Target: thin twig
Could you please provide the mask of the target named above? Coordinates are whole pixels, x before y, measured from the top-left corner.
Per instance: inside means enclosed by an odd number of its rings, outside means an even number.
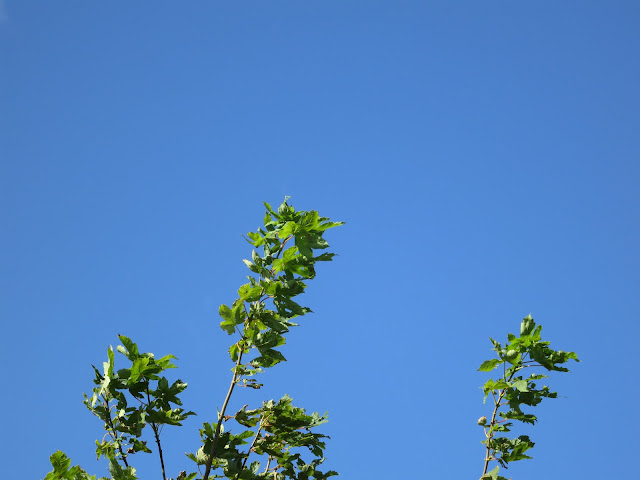
[[[209,452],[209,456],[206,464],[205,473],[202,480],[208,480],[209,475],[211,468],[214,455],[220,435],[221,427],[226,409],[237,381],[238,373],[238,369],[234,367],[234,374],[228,391],[219,415],[214,437],[211,448]],[[240,367],[243,352],[241,348],[236,363],[236,367]]]
[[[256,433],[250,446],[247,452],[247,456],[244,458],[243,463],[241,468],[238,472],[236,479],[237,480],[239,479],[240,475],[245,468],[247,462],[255,443],[259,436],[261,431],[264,426],[264,421],[267,419],[263,419],[260,423],[260,426]],[[270,416],[266,418],[268,419]]]
[[[166,479],[165,467],[163,459],[163,452],[161,447],[160,438],[158,427],[158,425],[152,422],[150,424],[154,433],[155,440],[158,447],[158,451],[161,465],[163,480],[167,480]],[[146,391],[148,403],[147,405],[148,407],[151,403],[149,389],[149,382],[147,381],[146,387]]]
[[[111,420],[111,415],[108,401],[103,394],[103,399],[107,408],[109,412],[108,419],[109,417],[109,425],[112,431],[115,432],[115,435],[111,434],[115,442],[118,438],[117,431],[114,424],[112,418]],[[128,469],[129,466],[125,454],[120,443],[118,443],[118,446],[123,462]]]
[[[494,401],[494,408],[491,420],[489,424],[489,429],[496,424],[496,418],[499,408],[502,404],[500,403],[504,395],[506,394],[507,388],[500,390],[500,392],[497,401],[496,400],[494,392],[492,390],[492,394]],[[491,449],[490,442],[494,435],[494,431],[490,431],[487,435],[486,452],[482,477],[487,473],[488,466],[490,461],[494,459],[493,455],[491,453],[492,447]],[[509,376],[506,380],[506,382],[510,382],[513,377],[520,369],[516,368]],[[506,375],[506,370],[503,377],[503,379]]]
[[[160,442],[160,438],[157,425],[155,423],[151,423],[151,426],[153,430],[156,442],[158,449],[161,465],[162,470],[163,480],[166,480],[165,468],[163,458],[163,454]]]
[[[282,252],[286,243],[295,235],[290,235],[282,242],[276,255],[272,258],[277,259]],[[273,275],[275,272],[275,268],[271,268],[270,273]]]

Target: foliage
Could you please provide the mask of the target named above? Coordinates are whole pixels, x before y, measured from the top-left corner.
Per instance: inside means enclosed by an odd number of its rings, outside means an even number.
[[[118,472],[118,476],[129,476],[135,479],[135,470],[129,467],[127,456],[139,452],[152,453],[145,440],[140,440],[143,430],[148,424],[151,428],[158,450],[162,470],[164,475],[164,461],[160,440],[160,430],[165,425],[180,425],[192,412],[186,412],[181,408],[172,408],[172,405],[183,405],[178,395],[187,388],[187,384],[178,379],[170,385],[167,378],[158,375],[167,369],[176,368],[171,360],[176,358],[171,354],[156,360],[152,353],[139,353],[138,346],[123,334],[118,336],[124,345],[117,346],[117,351],[126,357],[131,363],[131,367],[114,372],[114,353],[112,348],[108,348],[108,361],[103,363],[103,373],[93,366],[96,377],[94,381],[95,385],[91,399],[85,395],[84,403],[91,413],[103,421],[107,440],[96,441],[96,452],[98,460],[102,455],[111,460],[121,460],[125,468],[123,473]],[[116,461],[111,468],[117,470],[119,465]]]
[[[313,430],[327,421],[327,415],[307,414],[304,409],[295,406],[288,394],[277,400],[269,400],[250,410],[246,405],[233,414],[227,414],[228,405],[236,387],[260,389],[257,377],[266,370],[286,360],[281,351],[290,328],[297,326],[294,321],[312,311],[293,300],[305,291],[308,281],[315,278],[315,263],[332,260],[334,253],[317,253],[329,247],[323,236],[326,230],[343,224],[321,216],[315,211],[297,211],[285,201],[275,212],[267,202],[263,227],[247,234],[247,240],[254,248],[250,260],[243,260],[251,273],[247,282],[238,289],[238,297],[229,305],[219,306],[220,328],[235,339],[227,351],[233,364],[228,390],[213,422],[205,422],[200,430],[200,448],[186,456],[195,463],[196,472],[180,471],[175,480],[207,480],[211,478],[224,478],[232,480],[323,480],[338,474],[334,471],[322,472],[326,436]],[[142,434],[150,430],[158,456],[163,480],[167,480],[160,434],[165,426],[178,426],[194,412],[184,410],[179,396],[188,386],[179,379],[171,383],[162,373],[176,367],[170,354],[157,359],[152,353],[140,353],[138,345],[125,335],[119,335],[120,344],[116,349],[126,360],[128,367],[116,370],[114,349],[109,347],[102,371],[94,367],[95,379],[91,397],[84,395],[84,405],[101,421],[106,432],[102,440],[96,440],[96,455],[108,459],[110,478],[114,480],[137,480],[135,468],[128,463],[135,453],[153,453]],[[528,316],[523,320],[519,337],[509,334],[506,346],[490,339],[498,358],[484,361],[478,370],[488,372],[502,366],[502,377],[486,381],[483,389],[486,400],[490,394],[495,404],[489,421],[484,415],[477,421],[484,429],[486,451],[482,479],[506,480],[497,473],[510,462],[530,458],[526,453],[534,444],[527,435],[511,438],[495,434],[509,432],[514,420],[534,425],[537,419],[535,415],[523,412],[522,405],[534,407],[544,399],[558,396],[546,386],[539,388],[536,383],[547,376],[535,372],[526,378],[517,374],[526,368],[541,367],[549,371],[568,372],[561,365],[572,359],[579,361],[575,353],[551,350],[548,342],[541,340],[541,328]],[[50,458],[53,469],[44,480],[97,480],[78,466],[71,467],[71,460],[58,450]],[[488,464],[493,461],[499,464],[488,473]]]
[[[276,211],[267,203],[263,227],[247,234],[249,243],[263,252],[252,251],[251,260],[243,260],[252,273],[238,291],[238,297],[230,306],[222,305],[219,310],[221,329],[236,338],[229,348],[229,356],[234,365],[227,393],[214,421],[204,424],[200,432],[201,445],[197,452],[186,454],[202,472],[180,472],[176,479],[181,480],[224,478],[237,480],[270,479],[323,480],[338,473],[332,471],[324,472],[319,468],[324,460],[325,436],[312,430],[326,421],[326,415],[307,414],[303,409],[293,406],[291,398],[286,395],[279,400],[264,401],[260,407],[247,410],[247,405],[231,416],[225,411],[236,386],[260,389],[262,385],[255,379],[260,373],[286,360],[281,351],[289,329],[298,325],[292,321],[312,311],[293,300],[305,291],[308,281],[315,278],[315,263],[332,260],[334,253],[316,253],[329,247],[323,236],[328,229],[344,224],[321,216],[315,211],[296,211],[286,200]],[[115,371],[115,352],[110,348],[102,372],[94,367],[96,386],[91,397],[85,395],[84,404],[102,423],[107,434],[96,445],[97,458],[108,458],[111,478],[115,480],[133,480],[137,478],[135,469],[129,464],[130,456],[138,452],[151,453],[151,449],[141,437],[149,425],[157,448],[163,480],[166,475],[160,435],[165,425],[181,426],[181,422],[194,413],[183,409],[179,395],[188,385],[180,380],[170,383],[161,373],[175,367],[173,354],[158,359],[151,353],[140,353],[137,344],[124,335],[118,335],[122,344],[116,348],[129,362],[126,368]],[[53,469],[44,480],[96,480],[78,466],[71,467],[71,460],[59,450],[50,457]],[[230,420],[241,430],[237,433],[223,427]],[[267,463],[263,468],[260,459]],[[249,463],[251,455],[256,459]]]
[[[96,477],[88,475],[83,469],[78,466],[71,467],[71,461],[65,454],[60,451],[58,451],[51,455],[50,460],[53,470],[46,475],[44,480],[95,480]]]
[[[522,320],[519,337],[509,333],[507,342],[504,346],[490,338],[498,358],[484,361],[478,369],[488,373],[502,365],[502,376],[497,379],[490,379],[483,385],[484,399],[491,395],[494,406],[489,422],[486,416],[479,417],[478,424],[483,427],[486,439],[482,442],[486,447],[483,474],[480,479],[507,480],[498,474],[500,466],[507,468],[509,462],[532,458],[525,453],[535,445],[526,434],[512,438],[504,436],[496,436],[496,433],[509,433],[514,421],[534,425],[538,418],[534,414],[522,412],[522,405],[533,407],[540,403],[543,398],[557,398],[557,392],[551,392],[548,386],[539,387],[536,382],[548,376],[540,373],[531,373],[527,378],[517,374],[527,368],[541,367],[549,371],[568,372],[568,368],[559,366],[571,360],[580,361],[574,352],[555,351],[549,347],[549,342],[541,340],[542,325],[537,326],[530,315]],[[498,463],[494,469],[488,472],[488,465],[492,460]]]

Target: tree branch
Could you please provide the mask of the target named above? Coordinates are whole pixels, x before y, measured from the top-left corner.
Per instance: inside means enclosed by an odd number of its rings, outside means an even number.
[[[253,448],[257,439],[258,439],[260,433],[264,425],[264,423],[263,422],[267,419],[262,419],[260,423],[260,426],[256,433],[250,446],[247,452],[247,456],[244,458],[241,469],[238,472],[236,479],[237,480],[239,479],[240,475],[246,466],[246,464]],[[266,418],[268,419],[269,417]]]
[[[110,428],[114,433],[109,432],[115,440],[113,441],[118,441],[118,433],[111,417],[111,409],[109,406],[109,402],[103,394],[102,396],[105,403],[105,406],[108,411],[108,416],[109,420]],[[129,466],[124,452],[119,441],[118,443],[118,448],[121,454],[122,460],[126,467]]]
[[[238,378],[238,373],[237,368],[234,368],[234,374],[228,391],[219,415],[214,437],[211,448],[209,452],[209,457],[206,464],[205,473],[202,480],[208,480],[214,455],[220,435],[221,427],[226,409]],[[241,348],[236,363],[236,367],[240,367],[243,352]]]
[[[163,452],[161,446],[159,432],[157,424],[151,422],[150,424],[154,433],[155,440],[158,447],[158,451],[161,465],[163,480],[167,480],[166,479],[165,467],[163,459]],[[147,381],[146,387],[146,391],[148,403],[147,405],[148,407],[151,403],[149,389],[149,382]]]
[[[483,476],[487,473],[488,467],[490,461],[495,459],[491,453],[492,447],[491,449],[490,442],[494,435],[494,431],[489,431],[491,432],[485,436],[487,436],[486,451],[483,471],[482,476]],[[507,390],[507,388],[500,390],[500,392],[497,400],[496,400],[494,391],[492,394],[494,401],[494,408],[489,426],[489,429],[496,424],[496,418],[498,410],[501,405],[501,401]],[[506,371],[503,377],[506,382],[510,382],[513,377],[520,369],[516,368],[506,379]]]

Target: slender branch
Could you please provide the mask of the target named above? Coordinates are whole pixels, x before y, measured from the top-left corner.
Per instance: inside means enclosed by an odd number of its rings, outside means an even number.
[[[228,391],[218,418],[214,437],[205,468],[205,473],[203,476],[203,480],[208,480],[212,465],[214,453],[215,452],[220,435],[221,427],[229,400],[238,381],[238,368],[241,364],[243,350],[241,347],[235,364],[234,373]],[[242,332],[235,325],[235,330],[241,336],[241,341],[245,341],[246,339]],[[244,310],[247,315],[246,323],[250,323],[252,316],[246,311],[246,307],[245,305]],[[282,244],[278,256],[282,249],[282,248],[288,239]],[[264,294],[264,286],[261,291],[261,295]],[[263,275],[260,275],[258,281],[259,283]],[[243,469],[246,462],[246,458],[243,464]]]
[[[150,424],[154,433],[155,440],[157,445],[161,465],[163,480],[167,480],[166,479],[165,467],[163,457],[163,452],[161,447],[159,431],[158,426],[156,423],[151,422]],[[148,407],[151,403],[149,389],[149,382],[147,381],[146,387],[146,391],[148,403],[147,405]]]
[[[166,480],[165,468],[163,458],[163,454],[160,442],[160,438],[157,425],[155,423],[151,423],[151,426],[153,430],[156,442],[158,449],[160,460],[162,471],[163,480]]]
[[[291,235],[285,239],[281,244],[278,251],[274,257],[272,258],[277,259],[282,252],[286,243],[295,235]],[[272,268],[270,271],[272,275],[275,273],[275,268]]]
[[[264,423],[263,422],[267,419],[262,419],[260,423],[260,426],[256,433],[250,446],[247,452],[247,456],[244,458],[241,469],[238,472],[236,479],[237,480],[239,479],[240,475],[246,466],[246,464],[256,441],[258,438],[263,427],[264,427]],[[268,419],[269,417],[266,418]]]
[[[295,235],[291,235],[284,239],[284,240],[280,246],[279,250],[276,255],[275,258],[279,258],[278,257],[283,250],[286,243]]]
[[[494,433],[492,430],[487,435],[486,452],[483,471],[482,476],[483,476],[487,473],[488,465],[492,458],[491,451],[491,447],[490,443]],[[499,403],[503,396],[506,392],[506,389],[501,389],[497,402],[496,403],[494,394],[494,402],[495,404],[490,423],[490,428],[496,423],[495,418],[497,414],[499,406]]]
[[[498,413],[498,409],[502,404],[500,403],[504,395],[506,394],[507,388],[504,389],[501,389],[497,401],[495,395],[495,394],[492,390],[492,394],[494,401],[494,408],[489,426],[490,429],[497,423],[501,422],[496,422],[496,417]],[[494,435],[494,431],[490,430],[487,436],[485,460],[484,465],[482,476],[483,476],[487,473],[489,462],[495,458],[491,453],[492,447],[491,449],[490,443]],[[506,378],[506,370],[505,373],[505,381],[509,383],[513,377],[521,368],[517,368],[508,376],[510,377]]]
[[[109,422],[109,427],[115,434],[110,433],[115,442],[118,438],[117,431],[113,422],[111,415],[108,401],[103,394],[102,396],[106,406],[109,411],[109,416],[108,414]],[[129,466],[124,452],[120,443],[118,443],[118,448],[121,454],[122,460],[126,467]]]
[[[232,377],[231,383],[222,407],[220,411],[213,441],[209,453],[208,459],[206,464],[205,473],[202,480],[208,480],[209,475],[210,473],[214,455],[220,435],[221,427],[226,409],[235,386],[238,378],[238,369],[234,367],[233,379]],[[241,348],[236,363],[236,367],[240,367],[243,352]]]

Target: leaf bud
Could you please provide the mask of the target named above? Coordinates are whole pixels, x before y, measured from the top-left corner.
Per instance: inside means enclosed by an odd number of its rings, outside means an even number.
[[[526,316],[528,317],[523,318],[521,325],[520,333],[521,337],[524,336],[528,335],[532,333],[535,327],[535,322],[531,315]]]
[[[482,426],[486,425],[487,420],[486,416],[483,416],[479,418],[477,422],[478,424],[478,425]]]

